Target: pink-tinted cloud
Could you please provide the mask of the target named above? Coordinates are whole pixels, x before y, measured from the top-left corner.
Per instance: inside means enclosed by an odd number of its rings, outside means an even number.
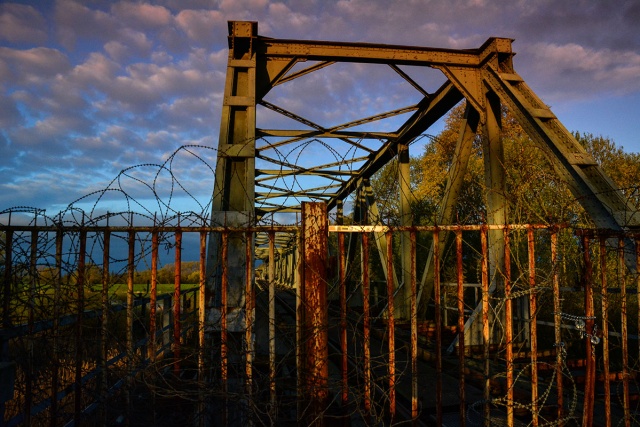
[[[5,4],[0,4],[0,40],[16,43],[43,43],[47,40],[46,21],[42,14],[32,6],[25,5],[14,3],[7,3]]]

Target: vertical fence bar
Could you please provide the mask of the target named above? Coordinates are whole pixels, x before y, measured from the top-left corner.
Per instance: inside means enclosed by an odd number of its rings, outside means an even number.
[[[586,364],[585,383],[582,427],[591,427],[593,422],[594,399],[595,391],[595,352],[590,340],[586,338]],[[586,324],[586,329],[587,333],[592,333],[594,322],[593,317],[594,313],[593,302],[593,293],[592,284],[593,270],[590,252],[590,238],[585,232],[582,236],[584,266],[584,294],[585,316],[587,317]]]
[[[369,303],[370,284],[369,273],[369,233],[362,233],[362,284],[363,306],[363,351],[364,397],[364,407],[366,420],[370,422],[371,410],[371,371],[370,348],[370,319],[369,315],[370,310]]]
[[[126,319],[126,343],[127,357],[126,362],[127,370],[125,395],[126,401],[126,408],[127,420],[129,420],[132,409],[132,396],[134,384],[133,372],[134,368],[133,318],[134,293],[133,295],[135,266],[135,232],[133,229],[133,220],[131,220],[131,227],[128,233],[128,253],[127,276]]]
[[[207,231],[200,231],[199,250],[199,282],[197,306],[198,308],[198,383],[199,387],[198,418],[198,427],[205,427],[206,423],[205,410],[205,382],[206,378],[205,371],[205,347],[206,295],[206,253]]]
[[[150,363],[155,363],[157,352],[157,282],[158,262],[159,240],[158,231],[154,228],[152,232],[151,263],[150,291],[149,330],[149,355]]]
[[[254,345],[253,338],[254,318],[255,296],[253,283],[252,266],[250,261],[253,256],[253,237],[252,232],[245,232],[246,245],[245,246],[246,271],[245,278],[245,317],[246,321],[245,338],[246,347],[245,352],[245,390],[247,403],[248,408],[252,398],[253,378],[253,357]],[[253,418],[250,411],[248,411],[247,425],[253,426]]]
[[[464,427],[466,423],[465,368],[465,332],[464,327],[465,323],[464,312],[464,288],[463,259],[463,240],[462,231],[459,227],[456,231],[457,285],[457,298],[458,320],[458,358],[459,380],[459,413],[460,426]]]
[[[395,417],[396,406],[395,373],[395,330],[394,307],[393,257],[392,236],[392,232],[387,231],[386,235],[387,253],[387,295],[388,339],[388,348],[389,352],[388,361],[389,387],[388,398],[389,396],[389,423],[393,424]]]
[[[627,302],[626,277],[625,255],[624,254],[625,243],[622,237],[618,239],[618,272],[620,287],[621,309],[621,340],[622,358],[623,400],[624,422],[625,427],[630,427],[630,405],[629,384],[628,347]]]
[[[25,425],[31,426],[31,411],[33,403],[33,368],[34,350],[33,346],[35,313],[35,297],[37,277],[37,252],[38,230],[31,231],[30,251],[29,274],[29,293],[28,316],[28,344],[27,365],[25,375],[25,402],[24,407],[25,421]]]
[[[411,276],[410,322],[411,350],[411,418],[414,425],[417,423],[418,413],[418,376],[417,353],[418,336],[417,319],[417,283],[416,240],[416,233],[413,229],[410,234],[410,254]]]
[[[174,286],[173,309],[174,313],[173,320],[173,347],[174,361],[173,370],[176,375],[180,375],[181,341],[181,277],[182,231],[180,230],[179,219],[178,220],[178,228],[175,232],[175,253],[174,276]]]
[[[12,296],[11,293],[13,257],[13,230],[9,228],[5,232],[5,259],[3,289],[3,320],[2,318],[3,329],[9,329],[12,323],[11,319],[10,310],[11,307],[10,302]],[[6,405],[4,396],[0,395],[0,420],[4,424]],[[0,348],[0,361],[5,363],[4,356],[5,348]],[[5,342],[0,342],[0,345],[5,346]]]
[[[228,278],[228,231],[223,231],[221,236],[222,252],[222,265],[221,292],[220,323],[220,346],[221,382],[223,397],[222,422],[223,426],[227,426],[228,414],[228,359],[227,336],[227,300]]]
[[[505,227],[503,232],[504,240],[504,279],[505,301],[505,328],[506,350],[506,363],[507,409],[507,426],[513,427],[514,423],[514,373],[513,340],[513,316],[511,293],[511,263],[509,233],[508,227]]]
[[[12,270],[13,262],[12,258],[13,254],[13,230],[8,228],[5,232],[5,259],[3,297],[3,328],[7,329],[11,326],[10,305],[11,296]]]
[[[536,292],[535,251],[534,228],[530,225],[527,230],[528,250],[528,259],[529,281],[530,294],[529,301],[530,323],[530,339],[531,361],[531,400],[532,426],[538,427],[538,377],[537,354],[538,350],[537,345],[537,296]]]
[[[489,304],[489,277],[488,254],[488,230],[486,224],[481,227],[481,249],[482,253],[481,270],[482,302],[482,321],[484,372],[485,379],[483,393],[484,404],[483,405],[483,426],[489,427],[491,423],[491,417],[490,388],[491,384],[490,359],[490,334],[489,313],[490,309]]]
[[[276,271],[275,266],[275,232],[270,230],[268,234],[269,250],[269,265],[268,274],[269,284],[268,291],[269,305],[268,309],[269,315],[269,379],[270,401],[270,407],[272,412],[271,421],[275,423],[276,405],[276,346],[275,327],[276,323],[275,314],[275,275]]]
[[[603,363],[604,381],[605,427],[611,427],[611,394],[610,380],[609,376],[610,372],[609,363],[610,363],[609,356],[608,323],[608,310],[607,273],[607,264],[606,237],[602,235],[599,237],[600,257],[601,300],[602,324]]]
[[[110,247],[111,231],[108,229],[104,231],[102,278],[102,296],[101,342],[100,357],[101,367],[99,379],[100,385],[101,412],[103,425],[107,426],[107,416],[108,378],[107,374],[108,370],[108,348],[109,326],[109,295],[110,273],[109,269],[110,263]]]
[[[558,409],[557,416],[560,421],[564,418],[564,398],[563,375],[562,368],[564,364],[564,354],[565,350],[562,346],[561,323],[562,322],[561,315],[560,292],[558,268],[558,257],[557,250],[558,230],[554,228],[551,232],[551,254],[552,276],[554,314],[554,333],[556,349],[556,365],[555,369],[556,373],[557,403]]]
[[[340,335],[341,357],[341,401],[343,408],[347,407],[349,398],[348,373],[348,356],[347,333],[347,300],[346,277],[345,237],[345,234],[338,232],[338,244],[339,248],[338,253],[339,283],[340,315]]]
[[[53,307],[53,316],[52,331],[53,337],[52,350],[53,358],[52,363],[51,388],[50,427],[57,427],[58,405],[58,401],[57,397],[59,386],[59,357],[58,359],[59,346],[58,339],[60,310],[59,303],[61,295],[62,271],[62,259],[63,233],[61,226],[56,230],[55,247],[55,269]],[[0,417],[4,414],[0,413]]]
[[[79,241],[77,283],[77,313],[75,336],[75,368],[74,391],[74,421],[76,425],[81,425],[82,405],[82,364],[83,354],[82,350],[84,303],[85,265],[87,232],[84,226],[84,218],[79,233]]]
[[[440,245],[439,241],[440,233],[438,228],[436,227],[433,233],[433,237],[434,289],[435,318],[436,334],[436,423],[438,426],[442,425],[443,413],[443,394],[442,371],[442,303],[440,275]],[[416,377],[414,386],[417,395],[417,379]],[[415,345],[417,354],[417,338]]]

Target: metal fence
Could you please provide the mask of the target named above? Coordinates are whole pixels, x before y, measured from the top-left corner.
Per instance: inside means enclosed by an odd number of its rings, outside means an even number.
[[[2,351],[2,417],[4,425],[113,424],[119,416],[130,417],[132,394],[141,377],[190,374],[196,391],[171,390],[193,394],[195,418],[202,426],[211,421],[211,406],[223,405],[216,421],[226,424],[274,424],[282,420],[315,423],[337,416],[388,425],[400,422],[445,424],[452,415],[460,425],[494,425],[499,419],[507,424],[556,425],[571,424],[638,425],[638,276],[627,268],[630,258],[637,262],[635,236],[614,235],[603,231],[529,225],[410,227],[332,226],[316,221],[297,227],[258,227],[242,229],[198,227],[77,227],[3,226]],[[229,235],[243,235],[248,260],[258,253],[260,259],[246,265],[243,331],[229,331],[229,314],[225,299],[228,273],[225,253]],[[211,291],[205,285],[206,240],[213,232],[221,237],[220,306],[212,307]],[[186,241],[197,243],[200,282],[186,292],[180,272]],[[174,287],[169,294],[158,294],[161,251],[173,261]],[[429,250],[433,260],[433,295],[419,299],[423,265]],[[399,240],[410,240],[410,275],[397,274]],[[149,292],[140,293],[137,272],[149,268]],[[397,283],[397,277],[410,277],[408,283]],[[283,247],[285,239],[299,245]],[[164,386],[153,383],[154,394]],[[440,242],[451,241],[443,252]]]

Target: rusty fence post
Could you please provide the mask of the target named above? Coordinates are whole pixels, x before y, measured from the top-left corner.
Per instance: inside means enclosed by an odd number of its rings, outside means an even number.
[[[586,351],[585,349],[586,365],[585,382],[582,427],[591,427],[593,422],[593,416],[595,392],[595,350],[592,345],[591,340],[586,339]],[[584,299],[586,331],[589,333],[593,330],[594,323],[593,292],[592,285],[593,269],[590,251],[590,237],[584,232],[582,239],[584,266]]]
[[[411,417],[413,425],[417,424],[418,412],[418,369],[417,358],[418,336],[417,319],[418,315],[417,310],[417,267],[416,262],[417,238],[415,230],[412,230],[410,234],[410,251],[411,257],[410,261],[411,269],[410,325],[411,348]]]
[[[304,326],[303,341],[306,348],[305,375],[306,379],[305,390],[306,398],[309,402],[309,413],[307,419],[307,425],[324,425],[324,417],[323,413],[328,403],[328,324],[326,264],[328,251],[328,218],[326,204],[305,202],[302,206],[303,278],[301,282],[303,287]]]
[[[465,338],[464,297],[463,251],[463,237],[461,227],[455,231],[456,245],[457,285],[458,333],[458,347],[459,391],[459,418],[460,426],[464,427],[466,424],[466,401],[465,378]]]
[[[435,314],[436,336],[436,421],[437,425],[442,425],[443,413],[443,390],[442,369],[443,365],[442,354],[443,347],[442,346],[442,298],[440,276],[440,245],[439,241],[440,233],[437,226],[433,233],[434,293]],[[416,334],[415,347],[417,347],[417,332]]]
[[[228,232],[225,230],[221,235],[222,255],[221,276],[221,288],[220,293],[221,297],[220,308],[220,365],[221,385],[223,397],[222,422],[223,427],[227,425],[228,417],[228,359],[227,324],[228,270]]]
[[[564,418],[564,393],[563,380],[564,352],[565,350],[563,346],[561,330],[561,315],[560,290],[558,268],[558,256],[557,252],[558,240],[558,229],[552,229],[551,234],[551,252],[552,276],[553,294],[554,316],[554,333],[556,349],[556,370],[557,405],[558,407],[557,416],[560,421]]]
[[[623,237],[618,239],[618,271],[620,287],[621,309],[621,334],[622,364],[623,386],[623,397],[624,423],[625,427],[630,427],[630,399],[629,376],[629,370],[628,361],[629,357],[628,348],[627,300],[625,256],[624,252],[625,244]]]
[[[254,311],[255,303],[254,280],[251,262],[247,262],[245,266],[246,270],[245,283],[245,317],[246,321],[245,340],[245,387],[247,415],[247,426],[253,426],[253,418],[249,409],[251,404],[253,383],[253,363],[254,341],[253,333],[254,329]],[[253,235],[249,230],[246,234],[245,256],[247,260],[252,259],[253,247]]]
[[[181,273],[182,231],[180,230],[179,217],[178,220],[178,228],[175,232],[175,253],[174,276],[174,287],[173,308],[174,312],[173,323],[173,345],[174,361],[173,370],[176,375],[180,374],[181,340]]]
[[[150,295],[149,324],[149,347],[148,345],[150,363],[155,364],[157,352],[157,277],[158,267],[159,245],[159,239],[158,232],[155,228],[152,232],[151,259]]]
[[[531,371],[531,399],[532,427],[538,427],[538,377],[537,354],[538,350],[537,339],[537,297],[536,292],[535,255],[535,249],[534,230],[532,226],[527,227],[528,253],[529,287],[531,292],[529,296],[530,328]]]
[[[127,354],[126,363],[127,368],[125,397],[126,401],[126,411],[127,419],[129,419],[132,411],[132,396],[134,384],[133,372],[134,370],[134,354],[133,331],[133,309],[134,299],[133,295],[135,264],[135,241],[136,235],[134,229],[130,228],[128,233],[128,237],[127,241],[128,245],[127,283],[126,306],[126,350]],[[133,227],[133,220],[130,225]]]
[[[275,240],[276,236],[272,229],[268,234],[268,316],[269,332],[268,336],[269,342],[269,379],[270,401],[270,417],[272,425],[277,415],[276,364],[276,309],[275,305],[276,291],[275,287],[276,279]]]
[[[388,301],[387,310],[388,332],[388,348],[389,352],[388,359],[389,391],[388,395],[389,401],[389,423],[393,424],[395,418],[396,406],[396,395],[395,384],[396,380],[395,365],[395,329],[394,306],[393,257],[392,231],[387,231],[386,235],[387,253],[387,297]]]
[[[362,285],[363,311],[362,315],[363,319],[363,355],[364,407],[365,422],[369,423],[372,414],[371,411],[371,365],[370,336],[371,332],[370,305],[370,288],[369,265],[369,234],[365,232],[361,234],[362,246]]]
[[[101,408],[101,421],[103,425],[107,425],[108,407],[107,403],[108,395],[108,360],[109,346],[108,342],[109,332],[110,305],[109,298],[110,276],[110,247],[111,233],[109,229],[104,231],[103,253],[102,278],[102,311],[101,334],[100,363],[101,370],[99,376]]]
[[[611,387],[609,375],[610,371],[608,328],[608,302],[607,279],[607,263],[606,236],[602,235],[599,238],[600,260],[601,297],[602,327],[602,338],[603,350],[602,357],[603,357],[604,387],[605,427],[611,427]]]
[[[340,309],[340,335],[341,357],[341,401],[343,408],[347,408],[349,396],[348,375],[348,356],[347,333],[347,300],[346,277],[345,235],[344,233],[338,233],[338,245],[339,249],[338,254],[339,281]]]
[[[510,240],[509,228],[505,227],[503,231],[504,239],[504,267],[503,265],[505,300],[505,328],[506,350],[506,366],[507,408],[507,425],[510,427],[514,426],[514,367],[513,344],[513,316],[511,290],[511,267]]]
[[[490,311],[489,279],[488,242],[488,229],[485,223],[481,229],[481,249],[482,253],[481,270],[482,304],[482,323],[483,345],[484,369],[485,380],[484,384],[483,395],[484,402],[483,409],[483,426],[489,427],[491,423],[491,400],[490,388],[491,384],[490,335],[490,324],[489,315]]]
[[[79,234],[79,245],[77,266],[78,270],[76,287],[78,295],[77,302],[75,340],[75,368],[74,391],[74,419],[75,425],[81,425],[82,421],[82,406],[83,402],[82,389],[82,364],[83,350],[82,352],[84,305],[85,301],[84,294],[85,277],[86,251],[86,243],[87,233],[84,227],[84,217],[82,223]]]

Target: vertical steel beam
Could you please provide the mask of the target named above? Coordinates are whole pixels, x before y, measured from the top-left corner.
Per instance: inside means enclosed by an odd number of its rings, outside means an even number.
[[[257,22],[229,22],[229,49],[217,154],[214,189],[212,199],[212,224],[226,226],[252,226],[255,220],[255,137],[256,115],[256,66],[257,54],[255,50],[257,34]],[[244,296],[246,279],[246,263],[251,263],[253,259],[247,259],[245,248],[245,234],[241,233],[229,235],[227,260],[221,261],[221,249],[220,234],[214,232],[209,236],[207,260],[207,319],[212,322],[219,317],[221,293],[221,262],[228,262],[228,277],[227,302],[232,330],[240,332],[243,328],[243,317],[240,312],[245,306]]]
[[[455,207],[464,184],[464,180],[472,150],[473,142],[477,132],[480,118],[479,113],[468,104],[465,110],[464,120],[459,131],[451,167],[448,172],[445,190],[441,204],[437,216],[436,224],[451,224],[454,220]],[[423,313],[425,311],[428,301],[431,296],[434,276],[434,263],[433,259],[434,255],[435,247],[430,250],[420,284],[418,296],[418,304],[421,304],[424,293]],[[438,249],[440,253],[444,253],[446,242],[445,236],[440,236]]]
[[[486,122],[484,127],[483,144],[483,157],[485,173],[485,180],[487,207],[487,224],[492,225],[502,225],[507,223],[507,213],[505,193],[506,186],[504,166],[504,149],[501,139],[501,107],[498,98],[490,92],[487,96]],[[493,287],[499,286],[498,273],[506,262],[503,236],[501,230],[489,230],[490,276]]]
[[[303,275],[302,284],[304,288],[303,297],[305,331],[303,341],[306,348],[306,362],[305,366],[306,384],[306,393],[309,404],[308,425],[324,426],[324,412],[327,408],[328,402],[328,321],[326,264],[328,253],[328,222],[327,209],[325,203],[314,203],[304,202],[302,206]]]

